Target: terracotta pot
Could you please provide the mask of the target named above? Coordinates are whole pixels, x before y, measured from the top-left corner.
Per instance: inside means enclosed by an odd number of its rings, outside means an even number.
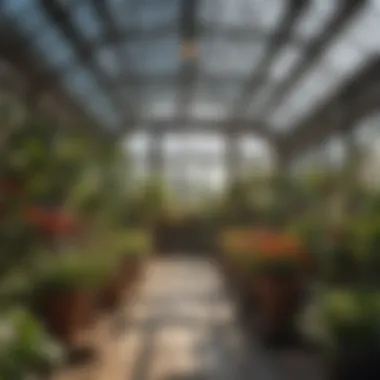
[[[283,335],[293,328],[294,317],[298,309],[301,298],[301,284],[297,276],[290,276],[284,277],[278,276],[260,275],[253,280],[253,294],[256,300],[259,323],[259,328],[264,338],[274,337],[277,335]]]
[[[123,282],[121,278],[118,273],[117,275],[113,276],[103,289],[100,294],[100,305],[102,309],[109,310],[113,310],[120,305],[125,287],[124,280]]]
[[[38,311],[43,322],[51,333],[58,339],[64,343],[70,344],[76,338],[77,334],[87,327],[93,320],[95,316],[96,304],[96,292],[92,290],[78,289],[69,289],[65,290],[49,291],[40,296]]]

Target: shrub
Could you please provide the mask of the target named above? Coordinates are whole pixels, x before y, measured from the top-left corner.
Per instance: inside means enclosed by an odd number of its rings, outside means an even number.
[[[0,318],[0,378],[12,380],[21,380],[34,373],[51,366],[59,365],[65,359],[65,353],[61,347],[47,334],[35,318],[25,309],[19,308],[3,312]]]
[[[51,291],[78,288],[94,289],[106,282],[110,271],[110,262],[107,260],[102,260],[92,257],[81,252],[64,252],[58,256],[45,261],[37,270],[35,290],[40,291],[44,290]]]
[[[321,290],[319,295],[314,301],[312,309],[306,310],[304,314],[304,331],[310,336],[326,350],[338,353],[344,351],[352,351],[356,352],[375,348],[380,349],[380,292],[366,289],[333,288]]]

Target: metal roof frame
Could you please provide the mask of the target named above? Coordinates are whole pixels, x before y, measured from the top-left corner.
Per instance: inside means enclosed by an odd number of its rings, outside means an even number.
[[[172,131],[176,132],[194,130],[255,133],[273,142],[276,148],[289,158],[293,157],[325,139],[328,134],[346,129],[365,114],[379,107],[376,97],[378,93],[379,63],[377,59],[370,63],[346,83],[330,98],[296,126],[292,133],[277,132],[267,123],[262,121],[264,115],[269,114],[283,101],[287,93],[296,87],[302,78],[306,76],[313,64],[320,59],[325,49],[369,1],[365,0],[344,0],[339,11],[335,13],[322,32],[307,44],[294,38],[294,30],[311,0],[286,0],[287,6],[275,30],[269,32],[256,25],[244,26],[233,26],[222,23],[205,21],[199,18],[200,1],[181,0],[181,12],[176,19],[166,21],[157,26],[140,29],[127,25],[124,30],[118,28],[108,0],[88,0],[101,22],[104,33],[99,41],[88,42],[76,28],[69,12],[84,0],[73,1],[67,5],[56,0],[38,0],[41,8],[70,44],[82,65],[88,69],[110,100],[114,111],[120,118],[118,134],[140,129],[167,132]],[[226,74],[204,72],[197,61],[181,60],[178,70],[158,73],[140,73],[131,67],[123,46],[132,42],[156,41],[177,35],[180,40],[192,40],[196,43],[202,38],[217,38],[227,41],[244,42],[265,41],[266,45],[265,53],[259,63],[254,66],[248,76],[233,72]],[[39,94],[48,93],[60,103],[67,113],[68,108],[78,118],[101,129],[97,122],[74,101],[59,85],[59,78],[65,73],[48,69],[42,60],[38,63],[27,51],[27,40],[8,18],[2,17],[0,32],[0,55],[17,67],[29,81],[31,90]],[[219,92],[226,86],[241,84],[240,94],[231,103],[227,117],[223,121],[200,119],[191,115],[190,104],[194,99],[197,83]],[[282,48],[291,42],[303,49],[303,55],[286,78],[276,84],[269,99],[253,119],[245,116],[250,104],[257,99],[261,91],[270,80],[270,68],[276,60]],[[144,91],[151,86],[174,86],[177,92],[176,111],[173,117],[169,119],[142,117],[139,108],[144,101]],[[95,62],[94,55],[97,50],[106,46],[112,46],[117,53],[117,58],[122,68],[120,75],[114,79]],[[132,94],[133,100],[127,101],[122,94],[123,89],[128,89]],[[140,0],[137,6],[157,6],[152,1]],[[356,112],[350,112],[353,103]],[[164,0],[168,3],[173,0]]]

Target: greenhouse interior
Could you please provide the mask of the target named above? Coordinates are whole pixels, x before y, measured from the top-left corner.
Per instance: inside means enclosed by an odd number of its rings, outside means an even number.
[[[53,380],[380,380],[380,253],[380,162],[380,0],[0,0],[0,243],[0,380],[48,379]]]

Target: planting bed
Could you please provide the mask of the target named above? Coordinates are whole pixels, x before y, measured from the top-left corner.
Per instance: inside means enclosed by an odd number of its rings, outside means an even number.
[[[297,239],[269,231],[246,230],[228,230],[222,238],[222,256],[220,262],[223,273],[230,288],[243,322],[250,326],[261,338],[263,343],[273,345],[277,343],[286,344],[286,339],[293,342],[296,335],[294,325],[294,319],[301,305],[302,288],[306,285],[304,282],[306,270],[303,266],[307,258],[307,254],[303,252],[300,243]]]

